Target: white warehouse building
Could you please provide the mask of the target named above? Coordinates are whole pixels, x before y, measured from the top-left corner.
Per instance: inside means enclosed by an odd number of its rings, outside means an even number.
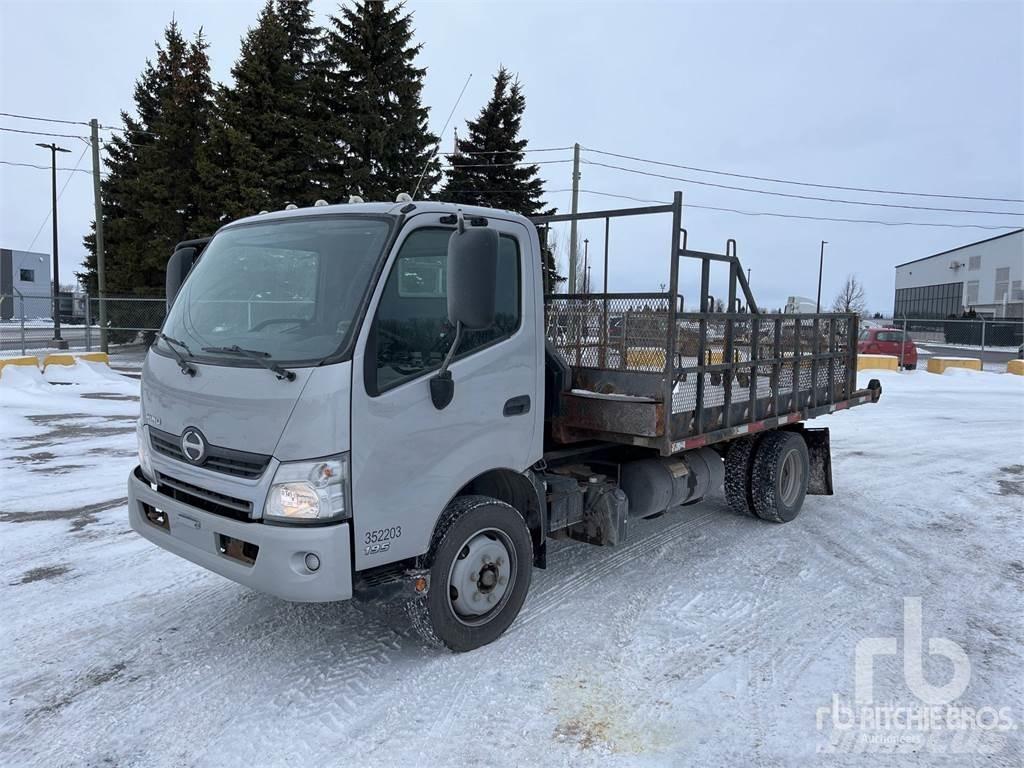
[[[19,319],[23,303],[26,319],[47,318],[52,315],[52,305],[50,297],[52,292],[49,254],[0,248],[0,320]]]
[[[1024,228],[1018,230],[901,264],[896,265],[894,317],[940,318],[959,317],[972,309],[980,316],[991,318],[1024,318],[1024,292],[1022,286],[1024,267]]]

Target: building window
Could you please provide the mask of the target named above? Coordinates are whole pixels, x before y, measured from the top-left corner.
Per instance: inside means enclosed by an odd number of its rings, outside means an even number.
[[[998,303],[1008,297],[1009,287],[1009,267],[996,268],[994,301]]]
[[[981,266],[981,256],[979,255],[969,256],[969,263],[968,267],[969,271],[976,271],[980,270]]]
[[[962,311],[963,283],[952,283],[901,289],[896,290],[894,312],[896,317],[937,318],[955,317]]]
[[[22,282],[35,282],[35,269],[19,269],[19,275],[20,273],[19,280]]]
[[[967,291],[966,306],[972,306],[977,304],[979,300],[979,295],[980,281],[967,281]]]
[[[1024,300],[1024,289],[1022,289],[1022,280],[1013,280],[1010,301],[1020,301]]]

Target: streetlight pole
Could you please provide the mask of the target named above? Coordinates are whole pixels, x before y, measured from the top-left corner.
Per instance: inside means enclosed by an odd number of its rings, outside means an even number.
[[[56,159],[56,152],[70,153],[70,150],[58,146],[54,143],[46,144],[40,142],[37,146],[51,151],[52,223],[52,257],[53,323],[54,335],[52,340],[56,349],[68,349],[68,342],[62,339],[60,321],[59,277],[57,198]]]
[[[821,247],[819,265],[819,273],[816,308],[816,313],[820,313],[820,305],[823,264],[824,246],[828,243],[822,239],[821,243]]]
[[[589,293],[588,265],[588,261],[589,239],[585,238],[584,241],[584,263],[583,278],[584,284],[583,289],[583,293]]]

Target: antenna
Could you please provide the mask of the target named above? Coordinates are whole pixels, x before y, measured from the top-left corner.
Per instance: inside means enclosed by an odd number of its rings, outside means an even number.
[[[436,156],[440,148],[441,136],[445,132],[450,121],[467,87],[472,76],[470,72],[442,128],[437,142],[433,151],[426,161],[415,188],[412,194],[412,198],[415,199],[426,172],[430,164]]]

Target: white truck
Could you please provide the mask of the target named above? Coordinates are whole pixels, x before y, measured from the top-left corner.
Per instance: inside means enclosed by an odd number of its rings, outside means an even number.
[[[724,255],[687,249],[679,193],[671,205],[580,214],[577,219],[613,219],[644,214],[672,217],[668,292],[544,296],[538,228],[570,216],[528,218],[506,211],[424,202],[325,205],[258,215],[223,226],[212,238],[178,244],[167,267],[168,316],[143,365],[138,464],[128,479],[130,525],[153,543],[241,584],[291,601],[337,601],[359,596],[404,599],[414,625],[428,641],[464,652],[494,640],[512,623],[526,599],[533,567],[545,567],[547,540],[563,538],[612,547],[629,537],[631,521],[695,502],[723,483],[732,508],[777,523],[794,519],[808,494],[832,493],[828,429],[804,429],[804,420],[879,399],[880,386],[856,390],[856,316],[837,314],[790,316],[759,313],[731,243]],[[686,312],[679,292],[681,263],[701,263],[699,310]],[[728,310],[711,314],[710,269],[713,262],[728,268]],[[738,288],[746,294],[746,311],[739,311]]]

